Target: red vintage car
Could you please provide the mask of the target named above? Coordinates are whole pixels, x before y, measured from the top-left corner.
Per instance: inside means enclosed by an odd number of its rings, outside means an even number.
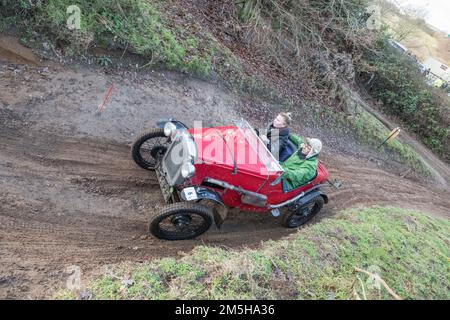
[[[191,239],[200,235],[208,230],[213,222],[219,227],[223,222],[229,208],[237,208],[243,211],[270,212],[276,217],[280,216],[281,224],[288,228],[295,228],[305,223],[320,211],[329,198],[320,190],[321,184],[328,180],[328,172],[320,161],[316,177],[305,185],[284,193],[282,186],[283,168],[270,152],[255,130],[244,119],[231,126],[189,128],[179,121],[171,120],[157,122],[157,128],[145,131],[132,144],[132,157],[139,166],[145,169],[155,171],[166,203],[162,210],[153,214],[150,220],[149,231],[157,238],[169,240]]]

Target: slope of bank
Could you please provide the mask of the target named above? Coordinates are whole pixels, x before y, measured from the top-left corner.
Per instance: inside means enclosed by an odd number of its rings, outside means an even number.
[[[165,1],[169,22],[151,7],[143,5],[154,24],[139,25],[133,21],[122,30],[119,25],[126,22],[121,7],[135,19],[139,13],[127,0],[116,1],[96,1],[83,39],[66,32],[66,38],[41,40],[52,33],[29,32],[20,40],[35,48],[39,56],[62,62],[55,67],[28,67],[17,64],[30,63],[30,59],[18,60],[9,46],[3,53],[12,64],[1,64],[0,93],[0,164],[1,186],[6,192],[0,195],[0,232],[1,246],[0,296],[10,298],[39,298],[52,296],[55,289],[64,287],[68,276],[67,266],[80,266],[87,281],[105,265],[126,262],[136,265],[129,268],[141,274],[131,279],[114,272],[101,280],[97,290],[78,292],[83,297],[170,297],[171,278],[199,281],[210,298],[233,295],[247,297],[271,297],[270,289],[278,296],[305,298],[305,291],[287,285],[295,277],[288,272],[304,257],[293,253],[290,260],[266,273],[257,273],[255,279],[242,276],[244,291],[227,287],[224,282],[235,279],[234,274],[218,273],[218,281],[210,270],[198,270],[188,257],[193,249],[196,257],[212,253],[242,262],[249,256],[262,256],[260,263],[255,257],[247,267],[266,268],[266,258],[277,260],[261,242],[274,240],[273,248],[294,243],[297,235],[287,238],[292,231],[282,229],[272,217],[241,212],[230,216],[221,230],[212,230],[200,238],[184,242],[168,243],[147,237],[148,215],[162,206],[159,187],[153,174],[137,169],[129,155],[129,144],[141,129],[151,127],[158,118],[175,117],[190,124],[196,120],[205,120],[205,125],[228,124],[242,115],[256,126],[265,126],[278,111],[294,111],[294,132],[321,138],[325,143],[322,158],[333,177],[345,183],[341,190],[328,190],[330,203],[313,223],[313,245],[300,247],[305,259],[312,259],[308,252],[325,238],[334,238],[329,220],[340,219],[342,210],[378,205],[399,207],[421,211],[427,215],[448,218],[450,204],[447,190],[424,177],[423,154],[430,151],[398,142],[379,150],[375,148],[393,128],[363,110],[354,91],[344,90],[339,97],[340,105],[316,103],[311,97],[301,101],[303,85],[307,88],[315,81],[295,82],[262,60],[253,59],[253,51],[240,45],[244,34],[236,28],[215,31],[213,38],[208,27],[216,24],[217,12],[225,8],[223,1]],[[348,224],[359,225],[346,212],[341,237],[356,232],[355,239],[347,239],[352,247],[369,242],[373,245],[387,243],[387,247],[370,255],[381,258],[365,260],[367,248],[361,247],[349,261],[355,261],[356,267],[370,271],[372,265],[383,268],[380,275],[401,297],[442,297],[448,278],[428,292],[416,277],[420,272],[407,266],[416,249],[435,250],[448,257],[448,252],[440,250],[448,225],[440,221],[423,223],[437,233],[424,238],[429,247],[417,246],[416,237],[409,242],[390,238],[391,229],[385,229],[383,221],[375,219],[379,212],[390,222],[386,209],[368,209],[359,214],[368,233],[371,225],[378,232],[369,239],[363,237]],[[364,297],[362,288],[345,284],[341,288],[335,283],[342,273],[349,275],[353,269],[335,265],[334,259],[325,263],[330,288],[322,284],[313,285],[314,292],[306,297],[350,297],[353,287],[359,297]],[[65,10],[68,0],[52,1],[60,9],[43,12],[42,24],[56,22],[52,30],[58,30],[67,22],[64,15],[50,16]],[[400,252],[400,270],[393,267],[399,278],[407,279],[408,288],[386,274],[392,263],[386,253]],[[95,49],[70,57],[77,50],[76,40],[90,40],[93,33],[104,43],[94,42]],[[431,274],[442,280],[443,260],[431,258],[420,266],[434,270]],[[157,48],[140,46],[143,35],[159,35],[165,44]],[[171,256],[169,260],[149,262],[149,266],[161,266],[164,273],[138,270],[140,263]],[[348,243],[325,242],[329,245],[321,251],[321,257],[334,254],[338,247],[350,248]],[[96,111],[106,92],[112,85],[113,93],[103,113],[97,116]],[[214,72],[206,81],[193,77],[189,72],[200,74],[213,68]],[[182,9],[193,9],[199,16],[215,10],[202,21]],[[277,287],[277,274],[284,274],[288,281],[281,282],[287,291]],[[416,222],[408,223],[393,230],[400,233],[404,228],[414,230]],[[400,223],[410,214],[392,209]],[[201,287],[182,291],[185,296],[194,296]],[[270,77],[259,77],[260,71],[279,77],[269,84]],[[319,98],[332,93],[327,87],[321,87]],[[322,274],[312,273],[311,281],[320,281]],[[213,286],[199,274],[212,275]],[[297,100],[282,99],[299,91]],[[224,244],[237,251],[219,251]],[[166,67],[187,72],[183,74],[167,71]],[[432,169],[443,175],[443,171],[430,162]],[[180,22],[188,24],[189,28],[177,28]],[[205,244],[211,247],[199,249],[199,256],[195,248]],[[188,266],[179,257],[186,254]],[[142,286],[137,285],[142,277],[146,279]],[[209,44],[218,51],[211,54]],[[381,298],[387,298],[386,292],[380,292]],[[202,11],[197,10],[196,4],[202,4]],[[80,1],[88,6],[94,2]],[[444,229],[434,227],[441,223]]]
[[[4,298],[41,298],[51,296],[55,290],[64,287],[69,276],[65,268],[75,265],[82,269],[84,278],[99,272],[100,266],[128,261],[134,263],[187,254],[198,245],[227,246],[238,250],[245,246],[258,249],[262,241],[283,239],[293,231],[283,229],[271,215],[241,212],[230,215],[220,231],[213,229],[198,239],[173,243],[158,240],[147,236],[148,215],[160,208],[163,203],[155,174],[138,169],[129,154],[129,145],[140,130],[151,127],[160,118],[174,117],[192,125],[194,120],[204,120],[205,125],[228,124],[242,116],[259,128],[280,109],[269,105],[264,113],[256,113],[246,108],[246,99],[216,85],[172,72],[125,72],[113,73],[83,66],[73,67],[31,67],[6,64],[0,66],[0,121],[0,186],[4,191],[0,196],[0,233],[1,245],[0,296]],[[338,136],[325,128],[304,126],[292,128],[303,135],[319,136],[326,142],[321,158],[333,178],[344,182],[340,190],[326,189],[330,201],[318,218],[339,216],[340,210],[375,205],[390,205],[422,211],[428,214],[447,217],[450,200],[446,191],[411,174],[405,177],[401,176],[406,167],[372,151],[345,134]],[[110,100],[101,115],[95,113],[111,83],[114,87]]]
[[[447,299],[450,291],[448,275],[450,222],[446,219],[427,217],[421,213],[386,207],[375,207],[343,212],[337,217],[323,219],[318,223],[301,228],[299,232],[283,240],[263,243],[261,249],[236,251],[217,247],[199,246],[183,258],[156,260],[139,264],[123,264],[109,268],[103,275],[87,283],[83,289],[75,293],[61,291],[56,297],[66,299],[244,299]]]

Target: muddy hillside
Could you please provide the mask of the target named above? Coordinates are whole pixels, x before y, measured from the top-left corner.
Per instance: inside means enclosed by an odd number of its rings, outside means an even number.
[[[236,248],[260,246],[261,241],[285,237],[292,232],[282,228],[276,220],[268,215],[240,212],[233,212],[220,230],[214,229],[194,241],[164,242],[147,236],[147,217],[163,204],[156,176],[137,167],[130,157],[130,145],[135,136],[143,129],[152,127],[157,119],[172,117],[182,120],[190,125],[196,120],[203,120],[206,125],[225,124],[244,116],[258,127],[268,118],[245,108],[246,104],[241,98],[219,86],[174,73],[121,71],[107,73],[97,68],[43,63],[24,48],[11,47],[11,41],[1,41],[0,56],[0,298],[48,298],[59,288],[64,288],[67,277],[67,268],[74,265],[80,266],[85,277],[104,265],[125,261],[137,262],[167,256],[183,255],[198,245],[204,244]],[[431,183],[404,174],[404,168],[376,158],[376,153],[358,153],[354,143],[342,140],[339,145],[326,147],[322,158],[333,178],[344,182],[340,190],[329,189],[330,203],[316,220],[339,214],[340,209],[371,205],[392,205],[423,210],[433,215],[448,216],[450,205],[448,191]],[[101,113],[96,112],[108,89],[112,88],[111,98]],[[312,134],[313,127],[301,127],[298,131]],[[325,139],[328,135],[325,131],[316,133]]]

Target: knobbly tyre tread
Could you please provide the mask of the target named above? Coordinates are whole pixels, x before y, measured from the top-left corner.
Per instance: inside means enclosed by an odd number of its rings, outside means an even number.
[[[209,229],[212,224],[214,218],[212,208],[201,205],[196,203],[184,202],[179,202],[167,205],[162,209],[158,212],[153,215],[150,219],[149,228],[149,232],[154,236],[158,238],[171,241],[182,240],[186,240],[195,238],[204,233]],[[193,235],[187,237],[183,236],[170,235],[161,231],[158,225],[161,221],[169,216],[177,213],[177,211],[183,211],[189,213],[195,212],[200,215],[204,218],[206,223]]]
[[[163,128],[155,128],[147,130],[140,133],[138,137],[134,140],[131,149],[131,154],[133,159],[136,163],[138,165],[142,168],[148,170],[154,171],[156,167],[156,163],[154,166],[150,165],[144,160],[142,158],[140,154],[140,148],[143,143],[149,139],[159,137],[165,137]]]
[[[289,225],[289,221],[295,213],[295,211],[291,211],[287,210],[281,214],[280,221],[282,226],[286,228],[296,228],[307,223],[309,221],[320,212],[323,207],[324,203],[325,202],[323,197],[322,196],[318,196],[312,200],[310,201],[315,201],[318,206],[314,211],[314,212],[309,215],[307,219],[297,226],[293,227]]]

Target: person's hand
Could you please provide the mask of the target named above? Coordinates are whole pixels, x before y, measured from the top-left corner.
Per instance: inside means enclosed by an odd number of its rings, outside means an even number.
[[[266,137],[268,136],[262,135],[260,135],[260,137],[265,144],[267,144],[271,141]]]

